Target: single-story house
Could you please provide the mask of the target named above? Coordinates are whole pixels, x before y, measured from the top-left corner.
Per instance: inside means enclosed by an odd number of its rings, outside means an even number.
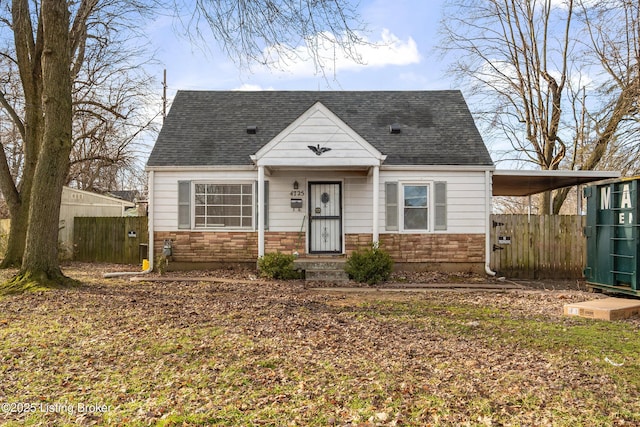
[[[344,255],[377,242],[399,263],[429,263],[466,269],[484,266],[487,228],[490,211],[492,161],[460,91],[418,91],[414,92],[370,91],[353,92],[275,91],[248,92],[228,91],[178,91],[148,161],[150,213],[156,254],[167,240],[172,244],[172,261],[185,263],[254,261],[264,253],[278,251],[303,255]]]
[[[342,256],[375,243],[390,253],[397,264],[459,270],[489,271],[492,183],[494,165],[460,90],[436,91],[178,91],[148,161],[151,256],[171,246],[171,262],[181,264],[232,262],[253,262],[268,252],[298,253],[301,257]],[[508,175],[501,182],[508,184],[517,178]]]

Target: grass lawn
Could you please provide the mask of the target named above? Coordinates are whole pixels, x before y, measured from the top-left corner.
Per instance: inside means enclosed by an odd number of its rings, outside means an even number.
[[[640,425],[640,320],[609,322],[561,317],[563,303],[592,299],[594,295],[576,291],[524,291],[497,293],[434,291],[410,294],[314,292],[298,282],[247,283],[177,282],[132,283],[125,279],[101,279],[99,266],[90,269],[71,266],[65,273],[85,283],[81,288],[0,297],[0,423],[4,425],[118,425],[325,426],[462,425],[565,426]]]

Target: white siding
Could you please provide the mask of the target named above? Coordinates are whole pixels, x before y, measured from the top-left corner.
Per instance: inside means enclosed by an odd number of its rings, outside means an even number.
[[[269,183],[269,231],[276,231],[299,232],[301,228],[305,232],[307,224],[306,212],[308,204],[308,192],[307,183],[304,174],[279,173],[275,176],[268,177]],[[303,207],[299,210],[290,208],[291,198],[302,199],[303,203]],[[294,181],[298,182],[298,193],[292,196],[293,186]]]
[[[251,171],[240,171],[236,172],[222,171],[155,171],[154,176],[153,194],[154,226],[154,231],[178,231],[178,182],[183,181],[206,182],[241,182],[252,183],[257,180],[257,172]]]
[[[269,231],[297,232],[306,230],[308,222],[308,181],[342,181],[343,197],[343,224],[345,233],[372,233],[372,178],[363,172],[313,171],[282,171],[276,169],[271,175],[265,177],[269,182]],[[447,230],[436,232],[461,234],[470,233],[484,233],[487,216],[485,209],[485,176],[483,171],[419,171],[381,170],[380,175],[380,196],[379,229],[381,233],[385,233],[385,181],[432,183],[438,181],[445,181],[447,185]],[[156,171],[154,186],[154,226],[157,231],[177,231],[177,195],[178,181],[211,181],[252,182],[257,180],[257,171],[247,171],[234,172],[224,171],[198,172],[172,172]],[[290,208],[291,197],[303,199],[303,207],[300,211]],[[294,181],[298,181],[298,190],[304,195],[292,195]]]
[[[344,201],[345,199],[344,212],[344,224],[346,233],[372,233],[372,221],[373,213],[372,190],[373,186],[371,177],[364,176],[362,177],[349,178],[345,180]],[[384,206],[381,206],[381,212],[384,212]]]
[[[405,182],[419,182],[432,183],[438,181],[443,181],[447,183],[447,231],[437,231],[437,233],[452,233],[456,234],[477,233],[485,234],[486,216],[484,171],[427,171],[399,171],[381,171],[380,176],[381,183],[380,188],[381,211],[380,216],[381,220],[380,225],[381,233],[385,233],[384,224],[384,211],[385,189],[384,182],[390,181]]]
[[[278,166],[340,166],[373,165],[378,164],[382,155],[324,106],[319,103],[312,107],[280,134],[255,154],[259,165]],[[326,150],[319,155],[309,148],[311,146]]]

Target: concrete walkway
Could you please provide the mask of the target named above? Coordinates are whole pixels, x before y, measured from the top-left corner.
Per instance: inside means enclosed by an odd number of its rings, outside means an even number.
[[[328,286],[322,286],[322,282],[318,282],[316,286],[310,286],[306,289],[317,291],[336,292],[424,292],[436,290],[479,291],[493,291],[516,290],[527,289],[526,287],[511,281],[505,281],[498,283],[407,283],[387,285],[383,287],[367,286],[350,286],[348,281],[344,285]],[[192,276],[188,277],[172,276],[132,276],[129,281],[136,282],[209,282],[226,283],[249,284],[261,284],[268,285],[270,281],[262,280],[258,279],[254,280],[246,280],[222,278],[218,278],[209,276],[202,277]]]
[[[324,287],[312,287],[308,289],[316,291],[335,292],[426,292],[436,290],[461,291],[496,291],[517,290],[528,289],[525,287],[513,282],[505,282],[503,283],[428,283],[406,284],[382,287],[352,287],[346,286]]]

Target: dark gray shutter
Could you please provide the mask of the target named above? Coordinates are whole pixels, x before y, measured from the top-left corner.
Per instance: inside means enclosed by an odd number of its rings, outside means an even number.
[[[387,231],[394,231],[398,230],[398,182],[385,182],[385,227]]]
[[[269,230],[269,213],[268,215],[269,209],[269,181],[264,180],[264,195],[265,193],[264,202],[264,218],[265,216],[264,226],[265,230]],[[255,210],[255,219],[256,217],[255,228],[257,231],[258,227],[258,185],[258,181],[255,181],[254,190],[255,188],[255,204],[254,202]]]
[[[190,181],[178,181],[178,229],[190,229],[191,227],[190,221],[191,217],[191,212],[190,205],[191,199],[190,195],[191,183]]]
[[[447,230],[447,182],[434,182],[434,193],[435,201],[434,205],[435,211],[435,230]]]

